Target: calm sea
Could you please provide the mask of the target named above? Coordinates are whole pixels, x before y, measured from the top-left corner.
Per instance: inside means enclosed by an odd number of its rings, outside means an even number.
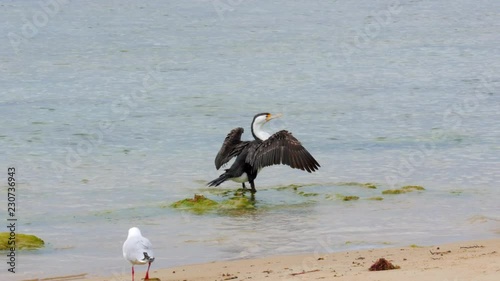
[[[18,280],[68,274],[112,275],[129,273],[130,265],[122,258],[121,247],[129,228],[137,225],[152,242],[157,256],[153,268],[212,261],[286,254],[409,245],[430,245],[444,242],[500,236],[500,76],[500,2],[495,0],[473,1],[294,1],[227,0],[181,1],[0,1],[0,140],[2,201],[0,209],[7,226],[7,167],[16,167],[16,232],[35,234],[47,243],[43,250],[17,252],[16,275],[9,273],[5,251],[0,259],[0,277]],[[319,171],[312,174],[277,166],[264,169],[257,179],[255,210],[216,212],[200,215],[168,208],[169,204],[199,193],[219,202],[225,199],[204,185],[219,175],[212,162],[224,138],[231,129],[240,126],[246,129],[243,138],[250,139],[250,121],[259,112],[284,113],[283,117],[267,124],[268,131],[290,130],[322,165]],[[382,195],[383,190],[418,184],[426,190],[398,195]],[[220,191],[236,189],[240,184],[226,181]],[[358,196],[360,200],[342,201],[342,196]],[[377,189],[363,188],[362,183],[373,183]],[[378,196],[384,200],[367,200]]]

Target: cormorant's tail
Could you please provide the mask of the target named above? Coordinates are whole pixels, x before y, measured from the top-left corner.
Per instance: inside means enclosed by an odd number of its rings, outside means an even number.
[[[218,186],[225,181],[230,178],[230,174],[229,176],[228,172],[225,172],[216,179],[213,180],[206,185],[211,186]]]

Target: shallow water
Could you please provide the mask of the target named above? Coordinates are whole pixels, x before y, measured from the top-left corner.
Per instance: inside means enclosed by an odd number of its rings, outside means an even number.
[[[217,12],[217,1],[168,1],[59,2],[42,22],[45,11],[37,1],[2,2],[0,49],[0,109],[2,113],[0,137],[3,170],[13,165],[17,170],[17,204],[18,232],[36,234],[45,240],[48,246],[40,251],[18,252],[16,280],[86,272],[105,276],[130,272],[120,253],[128,228],[137,225],[154,244],[156,255],[155,268],[210,261],[309,252],[325,252],[392,245],[433,244],[446,241],[498,237],[499,231],[500,105],[500,42],[497,1],[441,1],[399,1],[399,5],[389,6],[391,0],[360,4],[349,1],[232,1],[230,9]],[[258,191],[254,210],[197,214],[164,207],[198,192],[217,201],[224,199],[203,185],[219,175],[212,162],[227,132],[238,125],[245,128],[244,138],[250,139],[249,126],[254,113],[283,112],[283,118],[269,122],[268,131],[290,130],[318,160],[322,168],[314,175],[281,167],[265,168],[256,180]],[[425,186],[426,191],[384,196],[380,191],[409,184]],[[377,189],[348,185],[344,182],[375,183]],[[360,200],[344,202],[337,195],[358,195]],[[220,189],[237,189],[239,184],[227,182]],[[0,276],[12,277],[4,263]],[[298,191],[281,187],[299,183]],[[29,33],[27,20],[37,28]],[[0,204],[1,212],[6,214],[6,204]],[[382,201],[366,200],[381,195]]]

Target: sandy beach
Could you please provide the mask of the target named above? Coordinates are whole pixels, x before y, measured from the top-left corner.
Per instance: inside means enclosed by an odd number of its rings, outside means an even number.
[[[397,280],[458,280],[500,280],[500,238],[490,240],[470,241],[422,247],[413,244],[406,247],[398,247],[342,252],[326,254],[314,253],[303,255],[266,257],[266,258],[229,261],[182,266],[164,269],[152,269],[150,280],[172,281],[177,280],[197,281],[212,280],[349,280],[382,280],[386,281]],[[400,269],[380,271],[369,271],[370,266],[380,258],[384,258]],[[130,276],[110,276],[112,277],[84,278],[91,281],[104,280],[114,281],[121,280],[130,280]],[[137,266],[136,273],[136,280],[142,280],[145,268]],[[63,277],[56,280],[64,280]]]

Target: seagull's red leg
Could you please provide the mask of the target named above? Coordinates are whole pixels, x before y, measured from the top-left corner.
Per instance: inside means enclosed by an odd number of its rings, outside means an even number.
[[[149,271],[151,263],[150,261],[148,264],[148,267],[145,278],[144,280],[148,280],[149,278]]]

